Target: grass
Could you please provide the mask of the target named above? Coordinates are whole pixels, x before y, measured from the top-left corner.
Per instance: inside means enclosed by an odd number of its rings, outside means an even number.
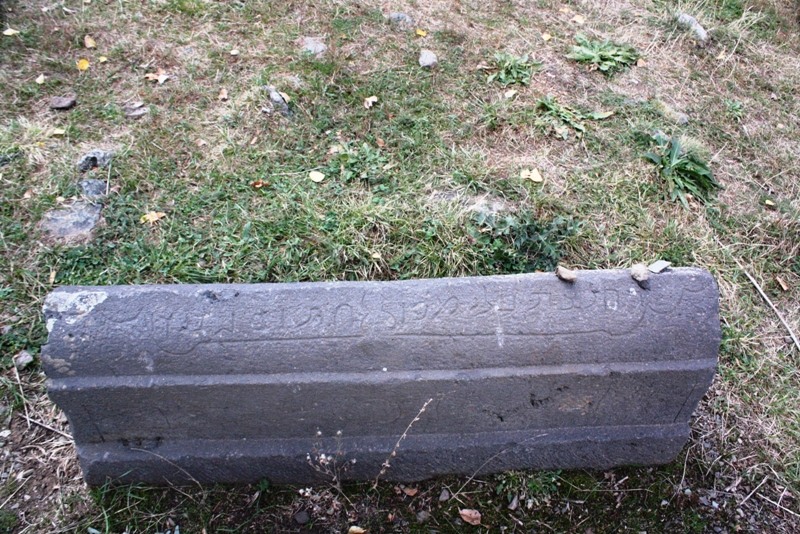
[[[0,532],[101,531],[162,532],[179,524],[182,532],[298,531],[295,513],[309,511],[308,530],[341,532],[355,524],[375,532],[462,532],[458,508],[480,509],[486,526],[520,532],[711,532],[715,529],[797,532],[800,455],[798,351],[783,340],[787,333],[738,266],[742,263],[798,332],[800,273],[797,145],[800,141],[796,24],[793,6],[767,0],[753,4],[730,1],[684,6],[712,32],[710,42],[699,47],[689,32],[676,31],[670,5],[642,1],[622,7],[591,2],[581,5],[582,26],[556,4],[415,3],[405,7],[425,36],[386,24],[379,4],[342,2],[228,3],[183,0],[138,4],[71,1],[46,11],[21,2],[4,2],[4,23],[21,33],[0,38],[0,257],[0,430],[11,431],[3,446]],[[692,439],[676,462],[668,466],[617,469],[605,472],[512,472],[466,480],[446,477],[418,484],[413,497],[394,485],[319,485],[302,494],[292,487],[106,488],[83,488],[73,446],[65,437],[23,419],[23,415],[66,433],[69,426],[49,400],[37,362],[16,374],[11,358],[23,349],[37,356],[47,337],[40,313],[43,298],[53,286],[95,284],[386,280],[550,270],[557,263],[580,268],[624,267],[658,259],[710,269],[720,284],[723,339],[718,378],[694,418]],[[700,156],[723,189],[679,203],[665,199],[663,178],[644,158],[658,129],[677,139],[696,139],[709,149]],[[39,225],[45,213],[81,197],[77,182],[88,177],[110,180],[102,223],[88,243],[68,244],[45,238]],[[79,174],[75,162],[93,147],[117,151],[110,168]],[[264,112],[270,83],[289,97],[291,117]],[[296,40],[304,36],[322,37],[329,49],[319,58],[303,54]],[[568,57],[581,33],[587,63],[615,76],[600,76]],[[66,113],[47,110],[50,97],[72,93],[79,104]],[[441,62],[433,71],[417,67],[420,48],[435,50]],[[151,112],[137,121],[124,117],[126,103],[143,101]],[[539,184],[520,178],[520,169],[537,168],[545,180]],[[172,77],[160,86],[143,76],[160,68]],[[149,210],[167,214],[153,225],[139,222]],[[497,70],[486,72],[481,64],[497,54]],[[687,114],[688,123],[677,122],[664,109]],[[84,56],[92,65],[82,74],[74,66]],[[313,169],[326,175],[318,184],[307,178]],[[97,49],[83,48],[87,33],[97,41]],[[459,498],[439,502],[443,488]],[[369,110],[362,103],[371,95],[379,99]]]

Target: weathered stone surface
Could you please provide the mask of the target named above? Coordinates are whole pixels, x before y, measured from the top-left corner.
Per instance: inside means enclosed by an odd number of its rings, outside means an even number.
[[[77,165],[80,172],[86,172],[96,168],[106,168],[113,158],[115,154],[113,151],[109,151],[94,149],[85,154],[79,161]]]
[[[58,110],[68,110],[75,106],[77,102],[75,96],[67,96],[61,97],[57,96],[52,98],[49,105],[51,109]]]
[[[626,464],[663,463],[674,459],[688,436],[688,419],[713,378],[720,338],[717,289],[712,276],[700,269],[673,269],[649,277],[649,290],[641,289],[628,271],[585,271],[570,285],[549,274],[394,282],[60,288],[49,295],[44,308],[50,337],[41,357],[49,379],[49,394],[68,414],[88,483],[99,484],[108,478],[152,483],[189,482],[188,474],[202,482],[308,482],[320,477],[307,461],[307,454],[320,451],[348,461],[343,478],[374,479],[399,436],[428,399],[434,399],[399,449],[385,478],[410,481],[446,473],[472,473],[494,455],[503,452],[483,468],[483,473],[513,468],[609,467]]]
[[[44,216],[41,224],[43,229],[51,237],[68,241],[81,241],[90,239],[94,228],[99,221],[102,207],[91,203],[79,201],[65,207],[47,212]]]
[[[438,59],[435,53],[429,50],[423,49],[420,54],[418,61],[420,66],[424,68],[431,68],[435,67],[438,63]]]

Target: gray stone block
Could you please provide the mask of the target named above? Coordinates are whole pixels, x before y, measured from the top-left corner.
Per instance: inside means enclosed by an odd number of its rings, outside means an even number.
[[[617,465],[666,463],[676,456],[688,436],[688,419],[713,379],[720,339],[717,286],[709,273],[696,269],[676,269],[649,276],[649,290],[642,290],[627,271],[579,271],[576,283],[567,284],[548,274],[385,282],[298,283],[292,284],[67,287],[52,292],[44,304],[50,343],[41,352],[51,398],[67,412],[88,483],[98,484],[108,480],[156,482],[253,482],[267,477],[276,482],[308,483],[321,477],[313,465],[319,453],[334,456],[342,478],[374,479],[399,437],[427,400],[434,399],[402,443],[385,479],[415,480],[441,474],[471,474],[493,455],[484,472],[516,468],[612,467]]]

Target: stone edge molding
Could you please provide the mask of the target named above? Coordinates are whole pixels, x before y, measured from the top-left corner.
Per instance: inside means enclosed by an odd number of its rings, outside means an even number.
[[[48,294],[44,308],[49,339],[41,354],[50,396],[69,418],[87,484],[142,482],[158,484],[274,482],[302,484],[337,479],[374,480],[410,422],[419,415],[382,478],[408,482],[445,474],[474,474],[526,468],[608,468],[624,465],[669,463],[688,440],[690,416],[714,379],[720,338],[717,285],[708,271],[680,267],[650,276],[648,289],[641,288],[627,270],[580,271],[574,284],[558,280],[552,273],[385,282],[65,287]]]

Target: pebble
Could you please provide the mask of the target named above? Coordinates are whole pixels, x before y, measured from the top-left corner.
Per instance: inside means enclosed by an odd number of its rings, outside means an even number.
[[[274,86],[270,85],[266,88],[269,94],[269,97],[274,109],[282,115],[287,118],[291,116],[291,111],[288,104]]]
[[[310,520],[310,516],[306,510],[302,510],[293,516],[296,523],[302,525],[306,524]]]
[[[317,56],[327,51],[327,47],[328,48],[320,38],[306,37],[301,39],[302,48],[304,52]]]
[[[102,197],[106,195],[107,187],[107,182],[103,180],[94,179],[90,179],[79,182],[79,185],[83,191],[84,195],[91,198],[98,197]]]
[[[149,107],[145,107],[144,102],[138,101],[140,102],[136,102],[125,104],[122,109],[125,113],[126,117],[135,119],[145,115],[149,113]]]
[[[555,272],[556,276],[560,279],[570,283],[574,283],[577,279],[577,275],[575,272],[565,268],[561,266],[558,266]]]
[[[45,214],[42,223],[43,229],[53,237],[63,239],[85,239],[90,237],[92,231],[100,219],[101,206],[86,202],[78,201],[67,207],[50,211]]]
[[[18,370],[22,370],[34,360],[34,358],[27,350],[21,350],[14,358],[14,365]]]
[[[58,110],[66,110],[70,109],[76,105],[77,101],[74,96],[67,96],[65,97],[53,97],[51,100],[49,105],[51,109]]]
[[[415,21],[413,17],[404,13],[392,13],[387,16],[388,21],[393,25],[405,30],[409,30],[413,29],[415,25]]]
[[[431,513],[427,511],[423,510],[416,514],[416,518],[419,523],[424,523],[428,521],[431,517]]]
[[[704,41],[708,40],[708,35],[706,30],[699,23],[694,17],[686,13],[680,13],[676,21],[681,25],[689,28],[695,35],[699,40]]]
[[[419,62],[420,67],[427,68],[432,68],[437,65],[438,59],[435,53],[429,50],[424,49],[420,51]]]
[[[637,283],[642,289],[648,290],[650,288],[648,279],[649,277],[649,272],[647,266],[642,263],[632,265],[631,270],[631,276]]]
[[[648,266],[648,271],[658,274],[671,265],[671,262],[663,260],[659,260]]]
[[[439,502],[445,502],[450,499],[450,494],[448,490],[449,489],[444,488],[440,494],[439,499],[438,497]]]
[[[86,172],[95,168],[105,168],[111,161],[115,153],[112,151],[107,151],[96,149],[90,151],[81,158],[77,164],[80,172]]]

